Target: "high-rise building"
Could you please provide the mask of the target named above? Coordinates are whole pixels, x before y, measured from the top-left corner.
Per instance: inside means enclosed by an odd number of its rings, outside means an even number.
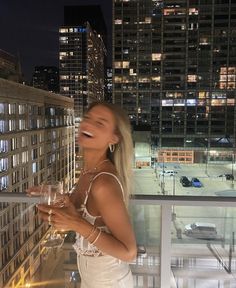
[[[104,56],[105,48],[101,36],[93,30],[87,21],[84,25],[78,26],[65,26],[60,28],[60,94],[69,97],[74,98],[75,122],[75,137],[77,138],[78,129],[79,123],[84,111],[91,102],[104,99]],[[78,150],[78,145],[76,141],[76,153]]]
[[[18,58],[13,55],[5,51],[0,49],[0,78],[3,78],[11,81],[18,82],[22,82],[22,76],[20,63]]]
[[[64,182],[65,191],[69,191],[73,186],[75,177],[74,166],[74,127],[73,104],[72,99],[2,79],[0,81],[0,192],[8,192],[10,197],[11,192],[23,193],[30,186],[36,185],[49,178]],[[35,205],[23,203],[6,203],[0,202],[0,244],[1,248],[0,255],[0,287],[25,287],[26,280],[31,280],[42,261],[47,251],[41,246],[47,234],[48,226],[44,224],[39,219]]]
[[[59,70],[57,67],[51,66],[36,66],[34,72],[32,81],[32,85],[33,87],[41,89],[52,92],[57,93],[59,92]]]
[[[107,50],[107,30],[102,11],[100,6],[98,5],[81,5],[79,6],[65,6],[64,9],[64,25],[67,26],[73,26],[84,25],[84,23],[89,22],[89,23],[93,30],[94,30],[99,34],[102,36],[103,41],[106,48]]]
[[[144,0],[132,1],[114,0],[113,5],[114,14],[113,21],[113,97],[115,102],[123,106],[128,112],[134,126],[145,126],[151,130],[152,134],[151,144],[156,148],[187,147],[202,147],[202,151],[207,148],[211,159],[215,157],[211,149],[218,151],[215,155],[220,159],[226,159],[236,146],[236,116],[235,111],[236,89],[236,2],[229,0],[202,1],[194,0]],[[221,149],[228,147],[228,156],[225,151],[221,153]]]

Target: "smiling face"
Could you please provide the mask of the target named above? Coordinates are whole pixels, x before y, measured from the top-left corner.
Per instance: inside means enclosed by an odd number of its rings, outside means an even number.
[[[115,126],[116,128],[115,118],[110,109],[102,105],[96,105],[89,110],[85,115],[80,125],[78,141],[80,146],[84,148],[96,149],[103,150],[107,149],[109,144],[114,144],[118,142],[118,137],[115,133]]]

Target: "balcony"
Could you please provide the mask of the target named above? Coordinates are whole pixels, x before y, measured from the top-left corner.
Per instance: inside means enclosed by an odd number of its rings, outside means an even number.
[[[224,163],[219,164],[212,163],[196,164],[182,164],[160,163],[153,168],[144,168],[135,170],[135,195],[131,198],[130,212],[139,250],[138,258],[130,264],[133,272],[135,288],[141,287],[146,288],[211,288],[220,287],[225,288],[236,287],[236,258],[235,245],[236,217],[235,179],[228,179],[224,174],[233,174],[236,167],[234,163]],[[26,259],[21,267],[22,287],[53,287],[61,288],[66,287],[72,288],[80,287],[80,280],[76,263],[76,256],[71,245],[74,241],[72,233],[67,238],[62,248],[54,251],[43,249],[40,239],[33,249],[29,251],[29,264]],[[4,193],[0,192],[0,202],[27,203],[30,207],[39,200],[33,197],[29,198],[22,193]],[[202,182],[202,187],[188,186],[183,186],[180,181],[180,176],[187,175],[191,183],[191,176],[197,177]],[[12,278],[17,279],[17,271],[10,275],[11,270],[4,279],[6,283],[2,287],[9,284]],[[197,231],[188,224],[204,224],[206,228],[201,228]],[[164,176],[163,169],[175,170],[172,176]],[[4,275],[5,267],[1,267],[0,275]],[[211,226],[215,227],[212,233]]]

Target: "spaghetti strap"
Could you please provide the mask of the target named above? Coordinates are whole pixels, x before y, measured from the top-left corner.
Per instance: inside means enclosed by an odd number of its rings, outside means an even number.
[[[114,174],[109,172],[101,172],[99,173],[93,177],[91,181],[88,189],[86,195],[85,199],[83,204],[86,205],[89,194],[94,180],[100,176],[100,175],[104,174],[109,175],[115,178],[116,180],[119,184],[122,192],[123,200],[125,199],[124,190],[121,182],[118,177]]]

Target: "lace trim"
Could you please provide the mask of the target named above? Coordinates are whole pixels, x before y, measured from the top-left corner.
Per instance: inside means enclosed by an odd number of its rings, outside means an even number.
[[[87,256],[91,256],[96,257],[104,255],[96,246],[91,244],[87,241],[86,242],[88,243],[88,247],[86,248],[81,248],[81,246],[83,247],[80,242],[82,241],[83,243],[84,238],[82,237],[78,237],[80,238],[77,238],[76,242],[72,245],[75,250],[77,254],[79,254]]]

